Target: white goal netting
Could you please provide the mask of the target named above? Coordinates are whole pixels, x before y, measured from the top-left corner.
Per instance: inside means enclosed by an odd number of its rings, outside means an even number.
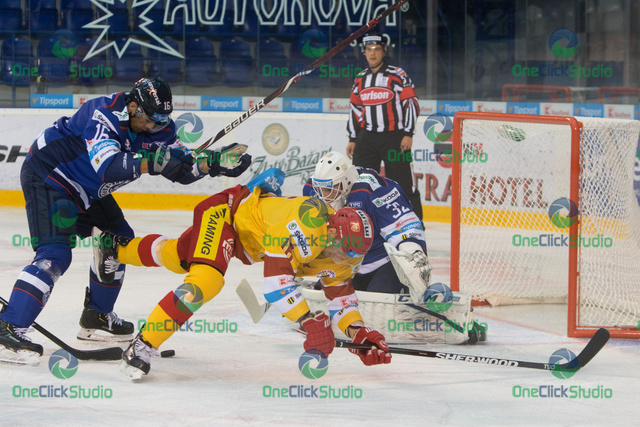
[[[461,140],[463,153],[482,152],[485,161],[460,162],[460,223],[459,236],[460,254],[458,266],[460,291],[470,294],[477,300],[498,304],[566,301],[570,274],[578,274],[578,326],[637,326],[640,319],[640,209],[633,190],[633,178],[640,122],[628,120],[577,118],[583,125],[579,158],[578,198],[571,201],[571,126],[551,123],[522,123],[511,121],[506,114],[504,121],[467,119],[462,123]],[[569,246],[576,246],[578,259],[577,271],[569,272]],[[576,236],[569,233],[569,223],[578,219],[579,231]]]

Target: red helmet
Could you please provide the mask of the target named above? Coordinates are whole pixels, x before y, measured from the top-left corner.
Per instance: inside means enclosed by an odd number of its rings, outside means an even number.
[[[359,257],[365,255],[372,245],[373,239],[373,227],[370,218],[364,211],[349,207],[345,207],[340,209],[328,218],[327,226],[336,228],[338,233],[333,243],[334,246],[340,246],[345,254],[353,258]]]

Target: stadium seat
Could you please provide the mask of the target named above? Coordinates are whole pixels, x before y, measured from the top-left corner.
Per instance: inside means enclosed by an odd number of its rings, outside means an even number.
[[[6,36],[10,37],[14,34],[22,30],[22,11],[19,9],[0,9],[0,16],[3,18],[0,18],[0,36]]]
[[[253,74],[253,59],[251,55],[249,44],[239,39],[232,39],[223,41],[220,46],[220,65],[221,79],[223,84],[231,86],[247,86],[252,85],[254,81]]]
[[[92,5],[91,1],[83,0],[61,0],[60,8],[63,14],[67,11],[72,10],[92,10]]]
[[[161,76],[170,83],[183,82],[181,67],[183,59],[160,51],[149,49],[148,52],[148,57],[149,75],[154,76]],[[162,40],[176,51],[179,51],[179,46],[177,42],[170,38],[166,38]]]
[[[130,43],[123,55],[122,58],[118,58],[117,55],[113,55],[111,61],[111,66],[113,69],[114,75],[113,80],[120,83],[133,83],[144,76],[144,59],[140,45],[136,43]],[[121,49],[128,39],[127,37],[123,37],[123,38],[116,40],[116,43]]]
[[[285,49],[283,44],[276,40],[272,39],[266,39],[260,41],[256,55],[258,59],[258,81],[260,85],[275,87],[282,85],[290,77],[287,58],[285,54]]]
[[[395,63],[392,61],[391,63],[404,69],[413,82],[416,87],[425,85],[426,83],[425,76],[426,78],[426,58],[420,46],[414,43],[409,42],[401,45],[400,48],[400,59]]]
[[[144,15],[146,19],[152,21],[147,24],[145,28],[151,32],[159,37],[162,37],[164,33],[164,11],[162,10],[152,9]],[[134,8],[134,31],[143,36],[149,36],[140,27],[145,21],[139,16],[144,10],[139,11]]]
[[[78,35],[87,35],[93,31],[93,30],[87,28],[83,28],[83,26],[92,22],[95,20],[93,10],[89,9],[71,9],[62,12],[61,26],[66,29],[73,32]]]
[[[336,54],[330,61],[328,69],[331,85],[337,87],[350,88],[353,84],[356,74],[356,70],[360,68],[358,65],[358,60],[351,46],[348,46]]]
[[[290,46],[289,64],[290,62],[289,71],[291,76],[295,75],[306,68],[318,58],[307,57],[301,52],[298,42],[293,42]],[[313,72],[305,76],[296,84],[298,87],[305,88],[323,88],[329,86],[329,78],[320,78],[320,69],[318,68]]]
[[[0,0],[0,9],[8,10],[9,9],[21,9],[21,1],[19,0]]]
[[[79,41],[77,50],[72,59],[71,65],[76,73],[76,84],[79,85],[93,86],[102,84],[106,84],[109,78],[106,71],[109,66],[107,62],[106,52],[104,51],[86,60],[83,60],[95,44],[97,39],[87,37]],[[104,47],[104,43],[100,42],[96,46],[95,50],[99,50],[100,48]],[[91,70],[96,70],[93,74]]]
[[[210,86],[214,85],[218,77],[216,68],[217,62],[214,50],[214,46],[212,42],[204,38],[189,38],[185,43],[185,82],[190,85],[195,86]]]
[[[29,40],[21,38],[15,37],[13,38],[5,39],[0,46],[0,73],[2,77],[2,81],[7,84],[15,86],[29,86],[32,79],[31,75],[33,63],[33,50]]]
[[[57,4],[56,0],[27,0],[27,6],[31,12],[38,11],[45,9],[57,9]]]
[[[66,58],[57,56],[53,53],[55,43],[59,41],[59,37],[52,37],[40,40],[37,46],[36,64],[39,71],[39,75],[43,76],[47,79],[47,84],[65,84],[69,82],[69,79],[71,60],[70,56]]]
[[[32,10],[28,16],[26,24],[32,36],[40,38],[46,38],[58,29],[58,13],[57,9],[41,9],[36,11]]]

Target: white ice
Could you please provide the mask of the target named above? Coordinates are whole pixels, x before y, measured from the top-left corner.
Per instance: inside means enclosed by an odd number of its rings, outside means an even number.
[[[233,289],[245,277],[260,294],[262,265],[246,266],[234,259],[226,276],[227,284],[220,294],[196,313],[192,320],[238,325],[235,333],[212,333],[176,332],[160,349],[175,349],[176,357],[153,359],[151,373],[138,383],[129,383],[118,370],[118,362],[80,362],[78,372],[68,380],[57,379],[48,369],[48,357],[59,348],[34,330],[30,336],[45,348],[39,367],[0,365],[0,425],[124,425],[129,426],[168,425],[432,425],[639,425],[636,401],[640,386],[640,343],[635,340],[612,340],[582,371],[564,381],[543,370],[484,365],[411,356],[395,355],[390,366],[365,367],[355,355],[338,348],[330,355],[328,372],[319,380],[306,379],[297,368],[304,338],[284,325],[277,314],[271,310],[259,324],[253,324]],[[529,306],[476,309],[477,318],[488,325],[488,342],[474,346],[433,346],[428,349],[546,363],[554,351],[565,347],[577,354],[588,340],[566,338],[566,306]],[[91,257],[90,248],[76,248],[71,267],[59,281],[37,322],[76,348],[98,348],[75,339]],[[137,322],[144,319],[163,296],[183,282],[181,277],[163,269],[128,267],[125,283],[115,309],[122,318]],[[0,294],[7,300],[17,275],[32,259],[32,248],[13,246],[14,235],[29,236],[23,208],[0,208]],[[160,233],[175,238],[191,223],[190,211],[124,211],[136,234]],[[435,281],[449,281],[449,225],[427,223],[427,234]],[[329,386],[335,389],[361,390],[362,398],[265,398],[264,391],[269,387],[282,389],[296,386],[313,387]],[[611,390],[612,398],[525,398],[512,396],[515,388],[536,388],[549,385],[561,390],[572,386],[590,389]],[[15,397],[16,390],[49,386],[111,392],[111,398],[89,399]]]

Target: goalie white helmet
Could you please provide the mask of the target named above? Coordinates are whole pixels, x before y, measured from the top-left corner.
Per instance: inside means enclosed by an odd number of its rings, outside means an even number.
[[[353,166],[345,156],[337,152],[333,151],[327,153],[321,158],[316,166],[312,179],[312,185],[319,198],[336,210],[344,207],[347,198],[355,181],[359,178],[359,174],[355,166]]]

